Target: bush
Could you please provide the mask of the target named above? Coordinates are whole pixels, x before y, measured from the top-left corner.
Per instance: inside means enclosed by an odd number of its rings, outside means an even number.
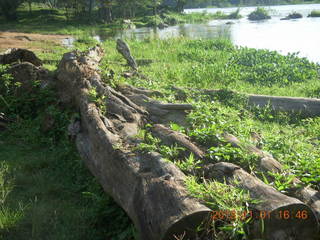
[[[314,10],[307,16],[310,17],[320,17],[320,10]]]
[[[303,16],[303,15],[297,12],[292,12],[294,13],[290,13],[287,17],[281,19],[281,20],[296,19],[304,17]]]
[[[238,19],[242,18],[242,15],[240,14],[240,10],[239,7],[236,11],[232,12],[228,15],[227,15],[225,19]]]
[[[248,16],[249,20],[259,20],[270,19],[271,17],[269,15],[268,11],[264,8],[258,7],[255,11],[251,12]]]
[[[318,74],[319,66],[310,62],[304,58],[299,58],[295,53],[284,56],[274,51],[253,49],[242,47],[235,52],[230,60],[232,64],[229,64],[241,75],[240,79],[254,84],[258,84],[262,86],[271,86],[275,84],[279,86],[286,86],[295,82],[304,82],[313,79],[317,79],[319,75]]]

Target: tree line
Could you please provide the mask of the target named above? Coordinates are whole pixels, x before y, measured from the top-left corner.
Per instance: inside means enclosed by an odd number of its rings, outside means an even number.
[[[108,22],[112,22],[115,18],[133,18],[137,16],[154,15],[162,11],[169,10],[171,11],[182,12],[188,0],[0,0],[0,13],[4,16],[6,20],[17,20],[17,9],[22,3],[29,5],[29,11],[32,12],[32,3],[38,3],[45,4],[48,8],[55,9],[64,9],[68,18],[69,15],[82,16],[84,15],[92,17],[93,14],[101,20]]]
[[[299,2],[299,3],[308,2],[313,2],[313,0],[188,0],[186,4],[185,3],[185,7],[192,8],[204,8],[210,6],[220,7],[235,6],[248,6],[267,5],[288,4],[293,4]]]
[[[164,11],[169,11],[182,12],[185,7],[194,8],[198,7],[217,6],[219,7],[228,6],[259,5],[270,5],[279,3],[279,0],[0,0],[0,13],[4,16],[6,20],[17,20],[17,10],[20,5],[24,3],[29,6],[29,11],[32,12],[32,3],[38,3],[45,4],[48,8],[55,9],[64,9],[67,17],[68,18],[75,16],[81,17],[88,16],[90,20],[97,19],[106,22],[111,22],[115,19],[120,18],[126,19],[141,16],[156,15]],[[282,0],[280,2],[289,4],[298,1],[296,0]],[[313,1],[311,0],[298,0],[301,2]]]

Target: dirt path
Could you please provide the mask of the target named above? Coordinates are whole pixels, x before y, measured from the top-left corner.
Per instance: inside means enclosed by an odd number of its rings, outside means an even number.
[[[65,35],[55,35],[33,34],[29,33],[9,32],[0,32],[0,51],[2,51],[8,48],[26,48],[30,50],[37,50],[46,48],[46,46],[54,44],[61,45],[63,45],[63,43],[68,41],[68,39],[71,39],[71,36]]]

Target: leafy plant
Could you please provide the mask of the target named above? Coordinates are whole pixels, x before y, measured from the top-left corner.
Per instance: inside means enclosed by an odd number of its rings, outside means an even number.
[[[269,19],[272,17],[270,17],[268,12],[265,8],[259,7],[258,6],[255,10],[248,15],[249,20],[260,20]]]
[[[310,14],[309,13],[308,17],[320,17],[320,11],[318,10],[312,10]]]

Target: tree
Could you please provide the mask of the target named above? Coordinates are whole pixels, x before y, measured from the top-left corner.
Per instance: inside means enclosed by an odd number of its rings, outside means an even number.
[[[22,0],[1,0],[0,2],[0,6],[1,12],[2,12],[6,19],[11,21],[13,20],[17,20],[17,9],[22,2]]]
[[[184,8],[185,4],[186,6],[187,0],[176,0],[176,5],[175,10],[178,12],[183,12]]]

